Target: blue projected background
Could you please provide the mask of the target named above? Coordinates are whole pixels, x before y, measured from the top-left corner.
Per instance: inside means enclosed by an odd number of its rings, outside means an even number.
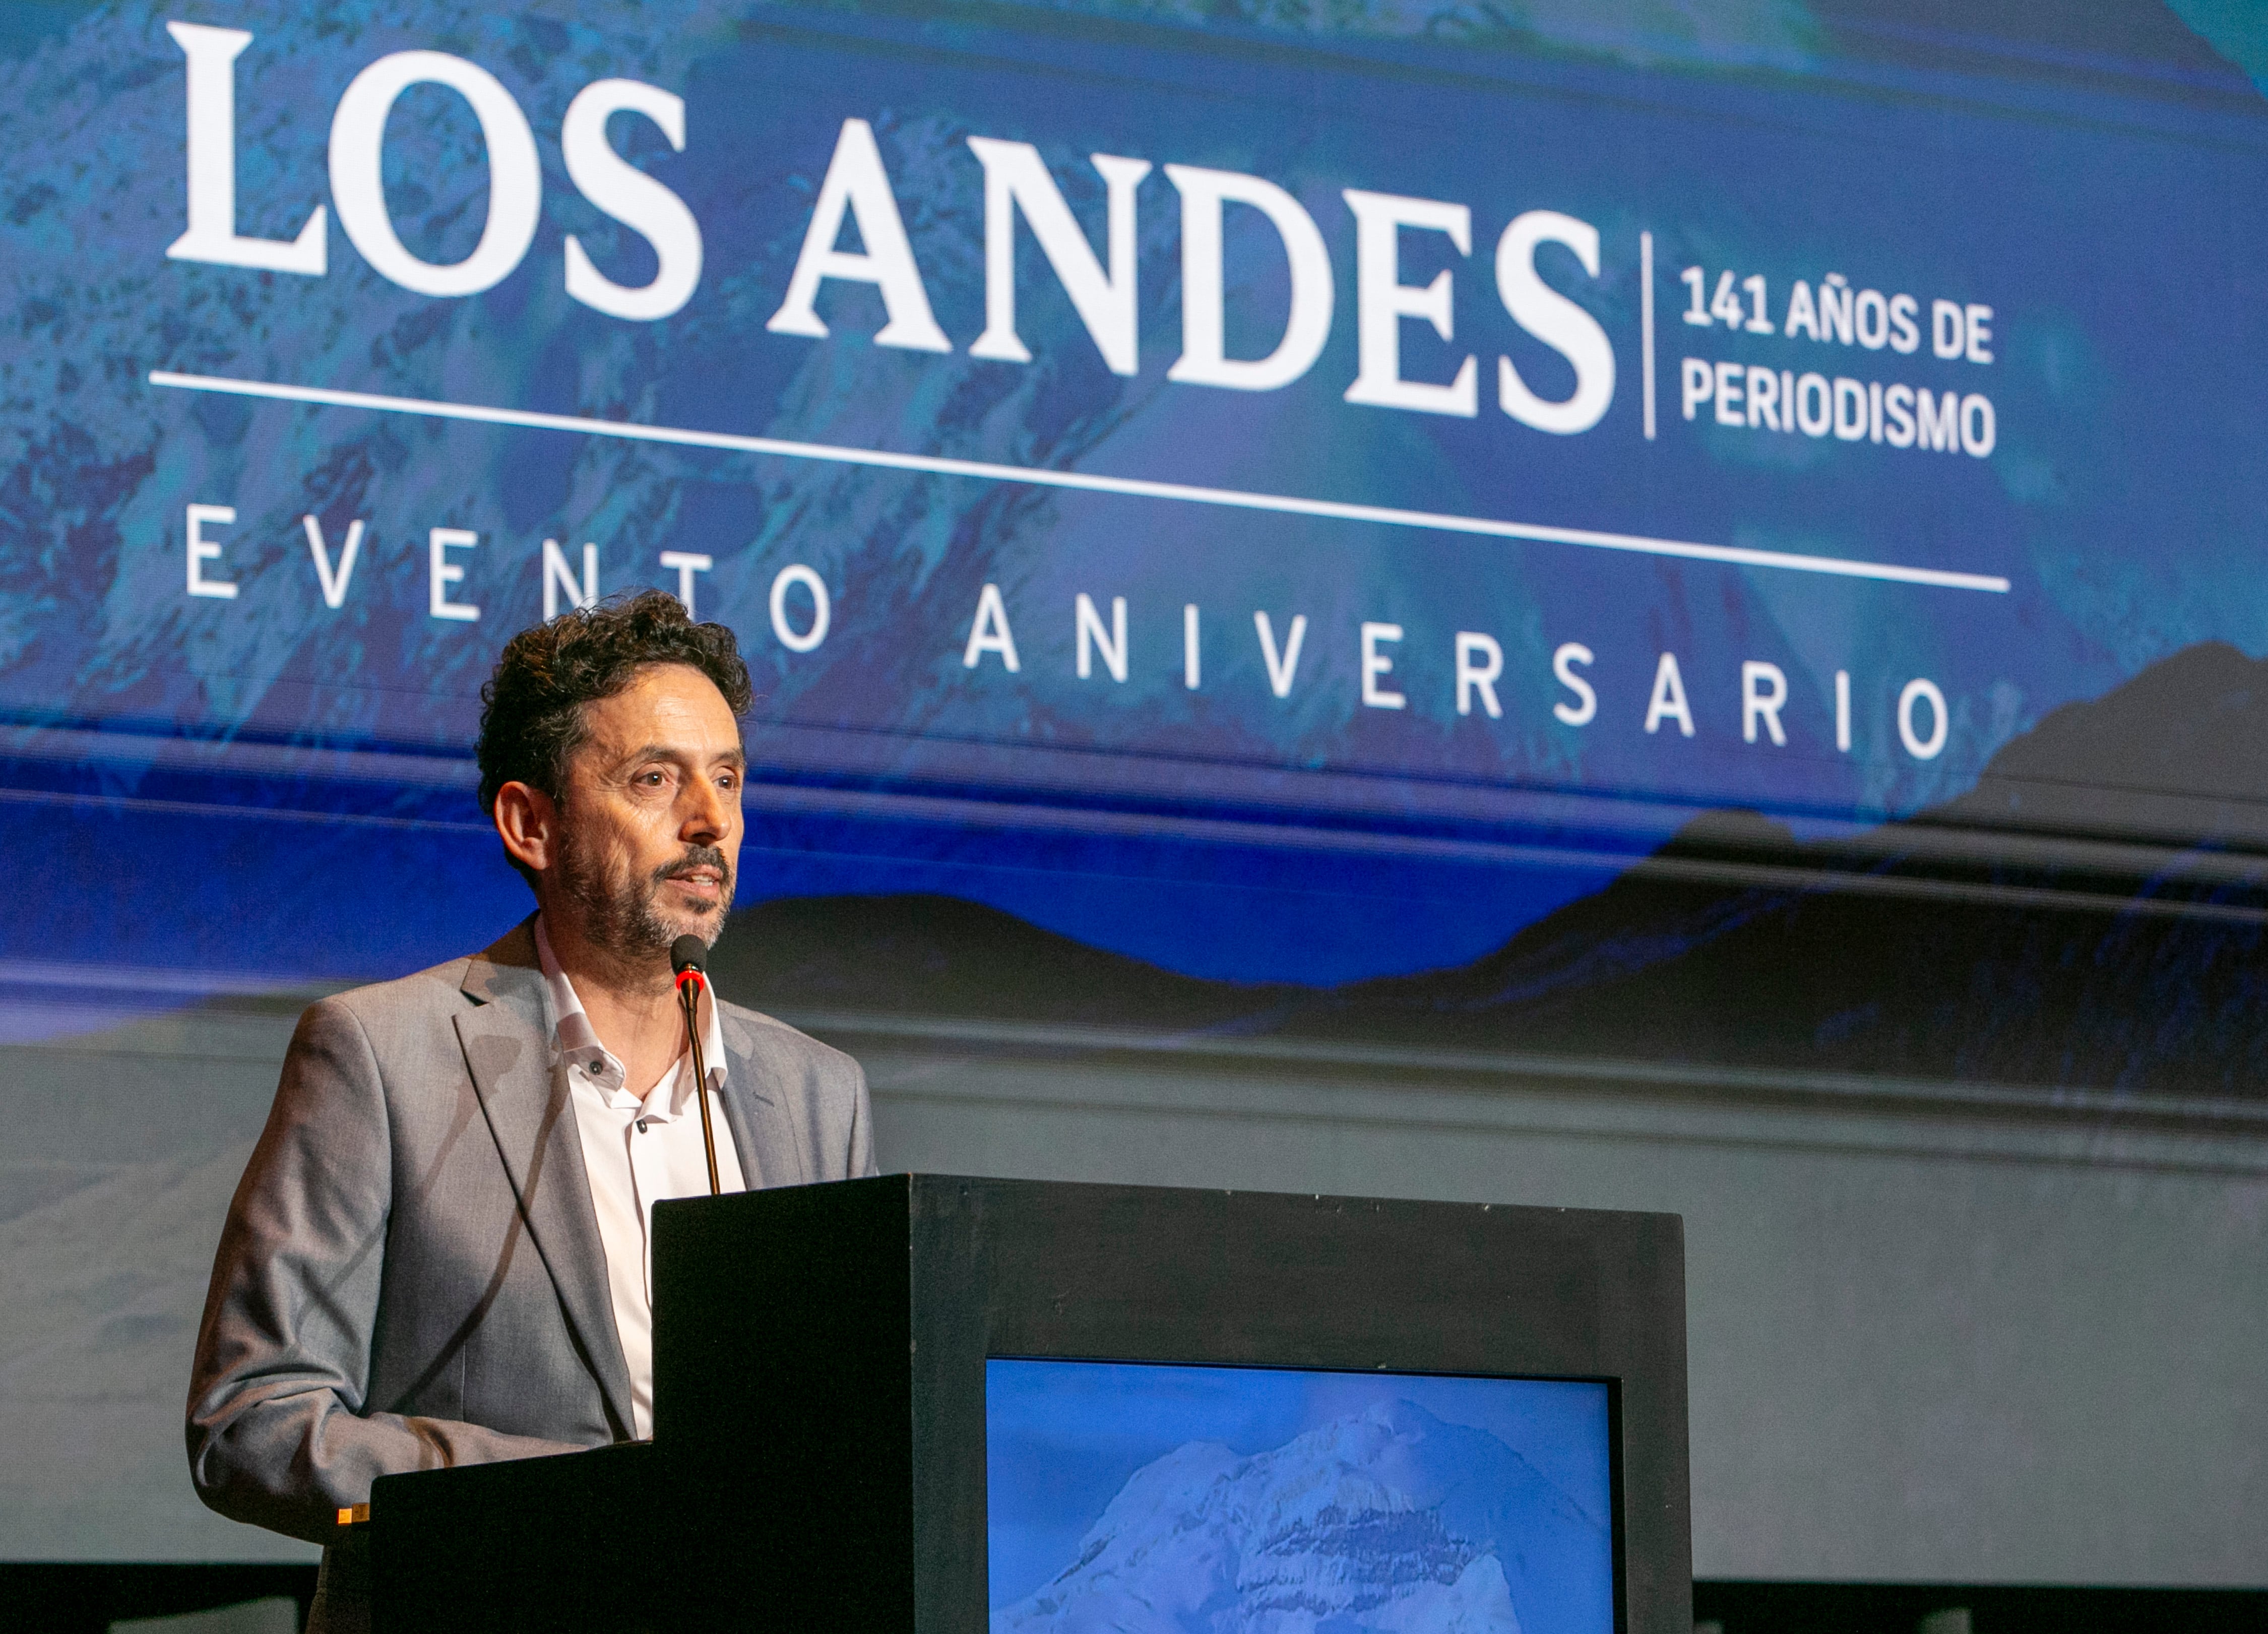
[[[1607,1386],[1593,1383],[993,1358],[986,1364],[989,1599],[995,1634],[1112,1629],[1129,1634],[1222,1634],[1284,1626],[1396,1634],[1607,1634],[1615,1624]]]
[[[2257,573],[2268,498],[2249,386],[2268,365],[2267,232],[2268,125],[2241,28],[2130,0],[2085,23],[1998,16],[1985,36],[1902,28],[1861,4],[1723,4],[1664,39],[1643,6],[1515,24],[1481,6],[1201,25],[1180,7],[540,4],[488,11],[371,0],[352,6],[115,4],[26,43],[1,70],[12,171],[0,229],[15,328],[0,366],[0,717],[15,801],[0,816],[25,890],[0,943],[19,979],[126,966],[152,994],[390,975],[487,939],[524,904],[467,797],[477,688],[504,638],[564,599],[664,585],[739,630],[757,671],[755,813],[740,900],[942,896],[1192,978],[1319,987],[1464,966],[1617,877],[1712,810],[1757,811],[1778,844],[1866,837],[1886,820],[1942,812],[2053,715],[2170,665],[2155,729],[2038,773],[2108,793],[2097,826],[2212,840],[2232,828],[2214,772],[2159,747],[2228,692],[2216,660],[2268,648]],[[33,1035],[92,1013],[27,999],[8,1025]]]

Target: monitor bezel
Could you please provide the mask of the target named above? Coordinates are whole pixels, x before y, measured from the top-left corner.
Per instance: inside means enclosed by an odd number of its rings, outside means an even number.
[[[1619,1633],[1625,1626],[1623,1562],[1621,1409],[1622,1380],[1612,1376],[1486,1373],[1418,1369],[1293,1366],[1280,1363],[1229,1363],[1145,1358],[1075,1356],[993,1352],[983,1358],[987,1367],[993,1361],[1033,1362],[1080,1365],[1173,1368],[1201,1368],[1242,1373],[1270,1372],[1367,1378],[1452,1379],[1498,1382],[1602,1386],[1605,1393],[1604,1453],[1608,1490],[1611,1625]],[[988,1622],[995,1611],[990,1595],[990,1423],[991,1387],[988,1370],[985,1386],[986,1412],[985,1601]]]

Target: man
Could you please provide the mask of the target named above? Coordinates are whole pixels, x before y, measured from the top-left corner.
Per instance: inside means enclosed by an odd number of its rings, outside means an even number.
[[[188,1458],[200,1497],[219,1513],[327,1545],[317,1620],[335,1630],[367,1622],[361,1534],[335,1525],[340,1509],[368,1501],[373,1477],[397,1471],[558,1453],[652,1435],[652,1360],[647,1234],[654,1200],[708,1192],[708,1174],[668,950],[681,934],[713,943],[730,908],[742,833],[740,716],[752,697],[730,630],[691,622],[676,600],[655,592],[563,616],[513,637],[483,694],[481,800],[537,900],[537,914],[480,954],[319,1002],[299,1021],[270,1116],[231,1206],[199,1337],[188,1416]],[[701,1016],[718,1170],[727,1190],[872,1174],[867,1089],[856,1063],[767,1016],[711,1002]]]

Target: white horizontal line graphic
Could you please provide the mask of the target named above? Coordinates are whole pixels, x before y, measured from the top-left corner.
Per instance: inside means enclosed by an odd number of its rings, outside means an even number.
[[[654,425],[615,420],[154,370],[147,377],[153,386],[730,452],[1270,512],[1934,587],[2005,593],[2012,587],[2006,577],[1506,521],[1498,519],[1149,480]]]

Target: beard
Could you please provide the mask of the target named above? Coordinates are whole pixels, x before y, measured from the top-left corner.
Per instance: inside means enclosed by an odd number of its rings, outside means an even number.
[[[667,955],[677,938],[688,934],[698,937],[707,948],[719,937],[733,899],[734,881],[731,863],[720,848],[691,845],[678,857],[640,880],[587,852],[563,834],[561,881],[565,895],[580,909],[588,941],[603,952],[631,963]],[[670,911],[660,906],[659,894],[666,880],[703,865],[718,871],[720,894],[715,906]]]

